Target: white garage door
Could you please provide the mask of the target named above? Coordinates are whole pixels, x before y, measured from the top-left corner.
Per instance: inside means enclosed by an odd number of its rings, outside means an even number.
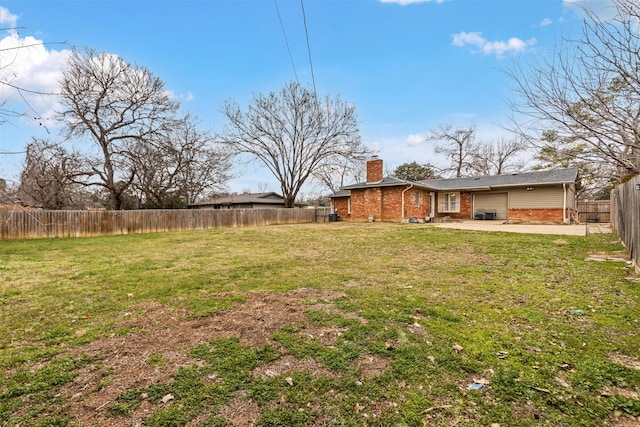
[[[503,220],[508,219],[508,201],[507,192],[502,193],[478,193],[474,194],[474,214],[479,212],[492,211],[496,211],[496,219]]]

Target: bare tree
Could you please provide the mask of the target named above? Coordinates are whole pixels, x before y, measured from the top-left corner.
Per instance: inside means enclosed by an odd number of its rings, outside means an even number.
[[[335,192],[348,183],[363,181],[366,173],[366,163],[359,158],[331,158],[320,166],[313,174],[313,177],[327,188],[330,192]],[[363,155],[368,158],[374,153],[371,151],[366,151]]]
[[[640,61],[640,33],[637,28],[640,17],[640,4],[635,0],[613,0],[617,13],[613,20],[607,22],[590,9],[585,9],[586,16],[580,38],[566,40],[550,59],[531,64],[525,67],[517,66],[507,72],[515,84],[515,90],[520,99],[513,105],[515,128],[523,137],[543,150],[553,151],[555,156],[577,159],[585,163],[604,165],[601,172],[620,181],[640,172],[640,74],[638,68]],[[556,138],[544,138],[544,132],[555,132]]]
[[[344,102],[337,97],[326,96],[321,102],[314,93],[295,82],[289,82],[278,93],[260,94],[254,96],[251,105],[243,112],[235,102],[230,100],[226,102],[222,112],[229,121],[221,140],[237,153],[245,153],[264,164],[279,181],[283,198],[287,207],[293,207],[295,199],[303,184],[321,167],[342,158],[351,159],[363,159],[367,151],[360,142],[355,106]]]
[[[475,174],[482,175],[495,175],[519,172],[525,168],[525,162],[519,156],[526,148],[526,143],[520,139],[502,139],[496,142],[480,143],[476,151],[471,153],[471,161],[470,168]]]
[[[145,68],[131,65],[116,56],[87,49],[82,53],[74,50],[63,74],[61,99],[65,109],[61,114],[69,138],[86,138],[96,149],[92,156],[87,159],[84,175],[89,178],[88,184],[102,186],[110,195],[112,209],[122,208],[122,198],[135,178],[136,172],[131,153],[166,133],[167,124],[171,123],[178,106],[171,98],[162,81]]]
[[[133,188],[141,201],[142,206],[155,208],[186,207],[197,198],[205,193],[219,192],[223,190],[231,169],[230,156],[222,147],[215,147],[208,132],[199,130],[195,119],[189,116],[176,121],[165,134],[148,143],[142,141],[131,155],[136,172],[136,176],[132,184]]]
[[[537,152],[534,159],[537,163],[531,168],[535,170],[546,169],[569,168],[578,168],[580,172],[580,186],[578,189],[578,196],[593,194],[603,189],[609,189],[619,182],[612,170],[611,165],[602,162],[583,159],[583,152],[589,148],[585,142],[565,141],[559,141],[560,137],[556,131],[543,131],[542,136],[544,144]]]
[[[83,187],[75,182],[79,169],[80,161],[77,153],[67,151],[62,145],[48,141],[34,138],[27,146],[24,167],[21,174],[20,181],[17,191],[17,196],[24,204],[55,210],[81,208],[83,199],[81,195]]]
[[[442,143],[442,145],[436,144],[434,147],[435,153],[443,155],[449,161],[450,165],[441,171],[450,173],[454,177],[461,177],[466,175],[473,170],[472,160],[473,154],[477,152],[479,145],[475,142],[476,130],[476,124],[465,127],[455,127],[451,124],[441,124],[437,130],[431,130],[427,140]]]

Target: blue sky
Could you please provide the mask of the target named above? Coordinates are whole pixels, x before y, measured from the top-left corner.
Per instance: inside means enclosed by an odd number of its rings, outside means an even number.
[[[489,141],[508,136],[503,126],[508,124],[509,102],[514,96],[508,79],[501,70],[517,62],[527,62],[551,53],[562,37],[578,30],[581,17],[576,3],[606,8],[606,0],[441,0],[422,1],[400,0],[365,0],[333,1],[303,0],[313,72],[318,93],[337,95],[343,100],[356,105],[362,141],[384,159],[386,171],[408,161],[443,165],[424,136],[444,122],[460,126],[478,125],[478,140]],[[163,81],[186,111],[198,116],[204,126],[220,131],[225,122],[219,111],[225,99],[233,99],[245,107],[256,92],[278,91],[286,81],[297,79],[309,87],[313,81],[300,0],[186,0],[129,0],[1,0],[0,7],[0,80],[43,92],[56,92],[59,72],[72,46],[87,47],[121,56],[126,61],[146,67]],[[0,151],[20,152],[32,137],[55,137],[57,127],[52,117],[56,107],[55,97],[26,95],[30,108],[9,88],[0,84],[0,99],[9,99],[9,108],[27,112],[27,118],[12,118],[0,127]],[[258,164],[239,166],[229,186],[232,191],[265,189],[279,192],[278,183]],[[21,167],[21,154],[0,154],[0,178],[15,179]],[[7,49],[21,43],[33,48]],[[317,191],[313,186],[306,186],[307,193]],[[291,53],[287,50],[283,28]],[[42,120],[30,120],[37,114]]]

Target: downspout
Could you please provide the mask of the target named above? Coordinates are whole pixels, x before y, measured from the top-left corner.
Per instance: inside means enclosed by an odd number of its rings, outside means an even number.
[[[401,218],[404,223],[405,215],[405,192],[412,188],[415,185],[411,184],[410,185],[410,186],[404,189],[401,194],[401,200],[402,198],[401,206],[401,210],[402,210],[401,214]]]
[[[567,192],[566,183],[563,183],[563,224],[567,224],[567,213],[566,215],[567,207]]]

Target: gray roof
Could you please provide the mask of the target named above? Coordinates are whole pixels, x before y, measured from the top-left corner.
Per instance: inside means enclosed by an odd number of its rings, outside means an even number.
[[[329,196],[330,198],[343,197],[348,197],[351,195],[351,191],[350,190],[346,190],[340,189]]]
[[[425,186],[419,182],[408,181],[392,177],[385,177],[380,181],[370,182],[366,182],[358,183],[342,187],[341,190],[346,190],[366,188],[379,187],[385,187],[405,185],[411,185],[423,187]]]
[[[532,185],[549,185],[575,183],[578,177],[578,169],[574,168],[560,169],[499,175],[461,178],[424,180],[415,182],[403,180],[387,176],[380,181],[358,183],[342,187],[339,191],[329,197],[346,197],[350,195],[350,190],[368,188],[412,185],[432,191],[453,191],[490,190],[496,188],[512,187]]]
[[[196,206],[211,205],[220,205],[243,204],[284,204],[284,198],[275,192],[267,192],[263,193],[247,193],[216,197],[203,201],[192,204]]]
[[[575,168],[528,172],[509,174],[477,177],[444,179],[420,181],[420,184],[429,187],[434,190],[446,191],[455,190],[489,190],[495,188],[534,185],[547,185],[572,183],[576,182],[578,175],[578,169]]]

